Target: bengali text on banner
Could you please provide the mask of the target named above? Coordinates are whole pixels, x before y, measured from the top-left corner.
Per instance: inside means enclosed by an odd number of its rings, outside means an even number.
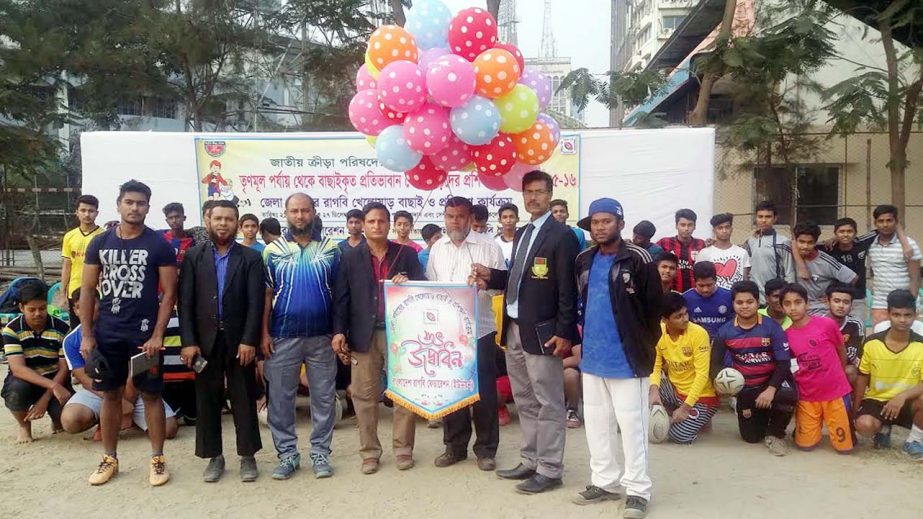
[[[463,196],[487,207],[491,215],[488,232],[498,233],[496,213],[503,204],[511,202],[519,206],[521,218],[528,218],[522,207],[522,195],[510,189],[495,191],[483,186],[474,171],[451,172],[445,185],[431,192],[416,189],[409,185],[403,173],[389,171],[378,164],[374,151],[364,139],[347,135],[340,137],[303,137],[281,138],[235,137],[195,138],[195,148],[201,200],[226,199],[238,203],[241,214],[252,213],[259,218],[276,217],[285,228],[284,203],[289,194],[303,191],[315,198],[317,214],[321,217],[326,236],[346,237],[345,216],[350,209],[360,209],[367,203],[374,201],[384,203],[391,212],[406,210],[416,217],[414,238],[420,240],[419,231],[426,223],[443,224],[443,205],[450,196]],[[579,203],[580,143],[578,135],[564,135],[554,155],[539,167],[554,177],[554,197],[568,201],[575,224]]]

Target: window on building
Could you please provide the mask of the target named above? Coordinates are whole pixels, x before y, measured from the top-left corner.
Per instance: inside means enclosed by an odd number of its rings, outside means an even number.
[[[775,202],[778,213],[778,224],[791,225],[800,221],[811,220],[820,225],[832,225],[838,217],[840,171],[839,166],[819,165],[801,165],[793,168],[787,168],[783,166],[759,167],[754,170],[754,205],[763,200],[771,200]]]
[[[648,24],[643,30],[639,31],[636,40],[636,49],[640,50],[644,45],[651,37],[651,28]]]
[[[157,98],[152,100],[151,104],[152,106],[152,111],[151,115],[154,117],[172,119],[176,119],[177,109],[176,103],[174,100],[162,98]]]
[[[127,115],[140,116],[143,112],[142,99],[139,97],[134,97],[130,98],[124,98],[119,101],[117,109],[119,115]]]
[[[671,32],[677,28],[681,23],[685,16],[663,16],[661,22],[661,27],[662,31],[667,32]]]

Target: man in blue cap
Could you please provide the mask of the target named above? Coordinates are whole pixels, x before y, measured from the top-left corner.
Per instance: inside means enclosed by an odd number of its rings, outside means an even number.
[[[591,203],[588,216],[578,222],[578,226],[590,232],[595,245],[578,256],[576,262],[579,294],[583,304],[583,340],[581,364],[586,435],[590,454],[591,484],[574,498],[574,502],[581,505],[620,499],[622,490],[627,493],[624,517],[637,519],[645,516],[651,493],[651,482],[647,468],[650,376],[655,362],[655,346],[661,334],[659,307],[662,296],[660,280],[650,252],[623,239],[620,234],[624,227],[624,213],[620,202],[609,198],[600,198]]]

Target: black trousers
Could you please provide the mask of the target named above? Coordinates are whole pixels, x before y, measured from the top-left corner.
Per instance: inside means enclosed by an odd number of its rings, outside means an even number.
[[[223,454],[221,426],[222,409],[225,401],[225,379],[227,382],[227,392],[229,396],[236,435],[237,453],[241,456],[252,456],[262,448],[256,409],[256,370],[255,361],[247,366],[242,366],[234,354],[230,353],[232,347],[227,344],[223,333],[218,333],[213,351],[206,358],[208,363],[205,369],[197,375],[195,382],[197,411],[198,417],[196,425],[196,456],[203,458],[212,458]]]
[[[474,454],[480,458],[494,458],[499,444],[498,402],[496,384],[497,375],[495,333],[491,333],[477,340],[478,370],[478,379],[480,400],[472,406],[447,415],[444,419],[444,440],[447,450],[459,457],[466,457],[468,446],[472,433],[472,420],[477,437],[473,447]]]
[[[763,441],[767,435],[785,439],[787,428],[793,417],[796,398],[789,382],[785,382],[777,392],[772,405],[769,409],[761,409],[756,407],[755,403],[757,398],[766,386],[741,390],[737,396],[737,410],[739,429],[742,439],[748,443],[757,443]]]

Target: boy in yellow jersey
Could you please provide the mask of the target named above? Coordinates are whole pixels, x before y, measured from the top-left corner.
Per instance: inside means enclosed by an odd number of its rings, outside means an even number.
[[[888,315],[892,326],[886,331],[869,336],[864,345],[853,401],[861,402],[856,413],[855,423],[857,432],[866,437],[873,436],[875,448],[890,448],[890,433],[893,423],[911,429],[902,450],[915,460],[923,462],[923,338],[910,330],[916,314],[915,298],[908,290],[895,290],[887,296]]]
[[[671,415],[670,440],[676,443],[692,443],[718,410],[719,402],[709,376],[711,349],[708,334],[701,326],[690,322],[685,300],[681,294],[671,292],[664,295],[662,307],[662,334],[655,348],[656,357],[653,371],[650,378],[650,404],[662,404]]]
[[[65,234],[62,243],[62,267],[61,288],[68,300],[70,310],[69,323],[71,330],[79,324],[79,318],[73,309],[75,302],[71,295],[81,286],[85,251],[91,240],[103,231],[95,222],[98,212],[98,199],[91,195],[81,195],[77,200],[75,214],[80,225]]]

